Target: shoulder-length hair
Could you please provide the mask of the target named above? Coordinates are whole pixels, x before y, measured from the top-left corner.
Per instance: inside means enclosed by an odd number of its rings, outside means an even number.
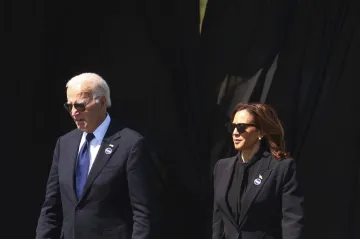
[[[231,120],[233,120],[235,115],[238,111],[245,110],[251,114],[254,118],[255,123],[258,128],[263,135],[262,141],[264,141],[269,149],[276,159],[280,159],[285,158],[290,156],[290,153],[285,150],[284,130],[282,124],[275,111],[272,107],[266,104],[258,103],[251,103],[247,104],[243,103],[240,103],[236,105],[231,113]]]

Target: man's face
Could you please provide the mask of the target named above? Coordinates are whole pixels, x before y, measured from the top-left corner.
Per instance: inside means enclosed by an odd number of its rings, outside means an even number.
[[[69,112],[79,130],[89,133],[92,133],[101,123],[106,113],[106,107],[104,103],[104,97],[100,97],[96,99],[93,98],[92,90],[87,88],[80,85],[76,85],[67,89],[67,102],[70,106],[71,110]]]

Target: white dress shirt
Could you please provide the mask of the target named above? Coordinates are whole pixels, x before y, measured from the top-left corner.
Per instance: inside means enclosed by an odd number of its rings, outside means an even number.
[[[108,128],[111,120],[111,119],[108,113],[105,119],[98,127],[93,133],[95,137],[94,138],[94,139],[90,141],[90,162],[88,175],[94,162],[97,154],[101,145],[101,143]],[[86,132],[83,132],[83,134],[79,145],[79,149],[78,154],[83,144],[85,143],[87,134]]]

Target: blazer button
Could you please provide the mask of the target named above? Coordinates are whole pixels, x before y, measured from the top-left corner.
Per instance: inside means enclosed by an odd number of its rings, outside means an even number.
[[[76,212],[82,211],[81,210],[81,208],[77,207],[75,208]]]

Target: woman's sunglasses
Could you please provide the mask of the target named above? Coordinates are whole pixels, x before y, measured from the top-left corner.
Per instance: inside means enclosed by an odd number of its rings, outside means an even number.
[[[232,133],[233,133],[234,129],[236,128],[238,132],[239,134],[240,132],[240,134],[245,132],[247,128],[251,126],[256,127],[258,127],[254,124],[250,124],[242,123],[236,124],[228,123],[227,126],[229,132]]]

